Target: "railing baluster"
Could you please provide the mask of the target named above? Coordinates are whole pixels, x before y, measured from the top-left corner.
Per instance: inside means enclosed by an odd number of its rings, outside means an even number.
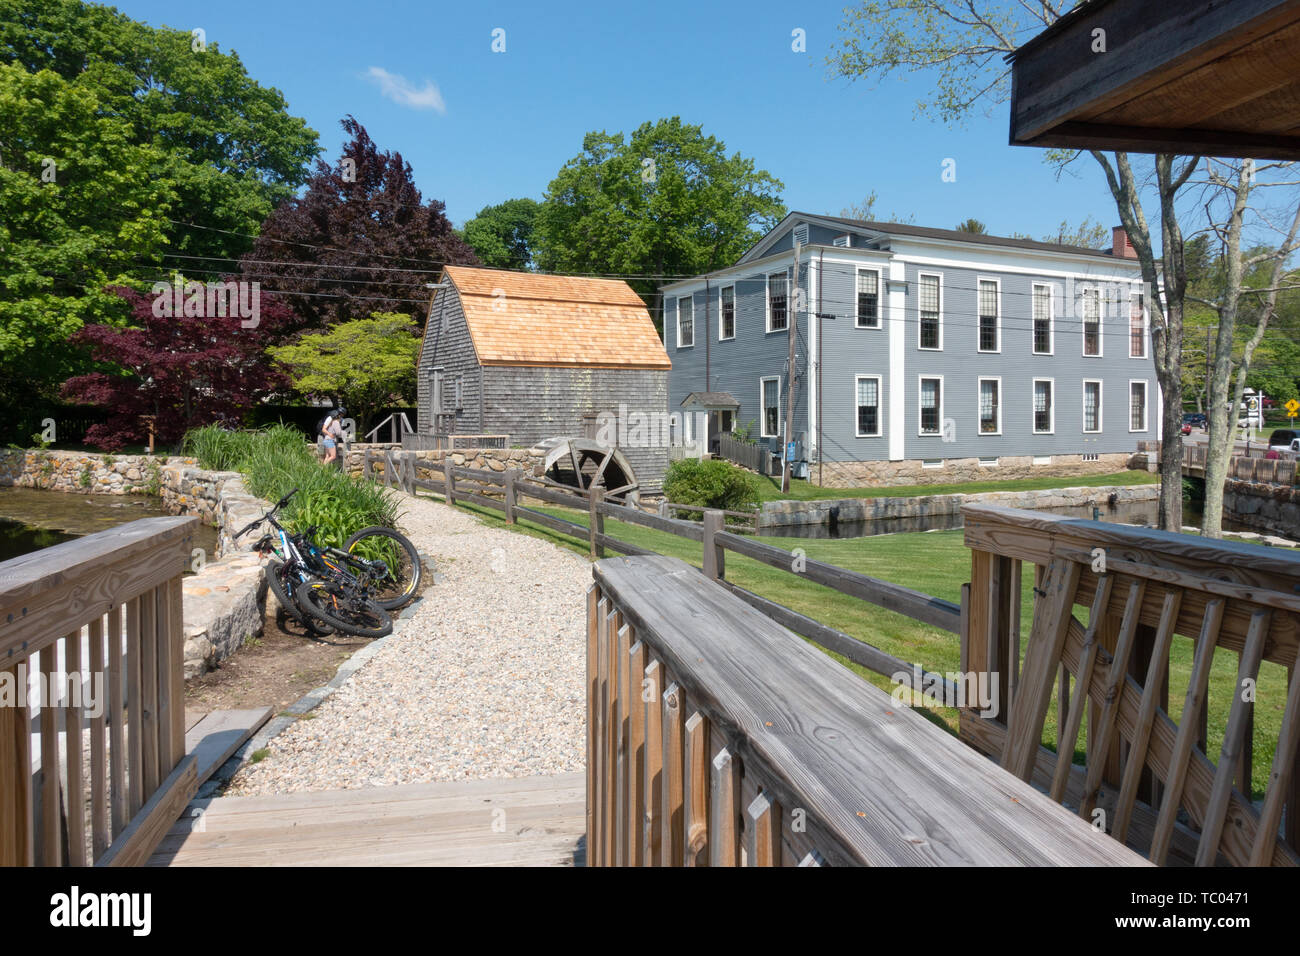
[[[663,714],[660,702],[663,670],[658,660],[651,660],[645,670],[646,691],[644,695],[645,751],[643,786],[644,818],[642,824],[643,843],[642,858],[646,865],[657,867],[663,865],[661,831],[662,794],[664,775]]]
[[[151,590],[141,595],[138,600],[139,605],[141,653],[141,688],[143,775],[143,792],[146,798],[156,790],[160,781],[159,748],[158,687],[158,650],[155,593]]]
[[[40,710],[41,745],[41,835],[38,850],[38,866],[61,866],[63,861],[61,795],[61,776],[58,743],[57,713],[51,694],[43,694]],[[41,649],[39,656],[40,679],[43,687],[49,688],[57,671],[57,641]]]
[[[144,803],[143,775],[144,771],[144,722],[142,684],[140,599],[136,596],[126,602],[126,659],[127,663],[126,688],[128,716],[127,723],[127,746],[129,753],[127,776],[128,797],[127,810],[127,819],[133,818]]]
[[[764,792],[760,792],[747,808],[746,841],[746,865],[750,867],[766,867],[781,866],[781,808]]]
[[[707,719],[697,711],[685,723],[684,802],[684,865],[688,867],[701,866],[707,864],[710,838],[709,830],[710,762],[708,752],[710,727]]]
[[[626,825],[628,832],[628,865],[641,866],[645,863],[642,834],[645,811],[645,793],[643,787],[645,771],[645,646],[637,639],[628,651],[629,674],[628,719],[629,732],[626,791],[628,795]]]
[[[1084,652],[1076,682],[1076,693],[1073,705],[1068,711],[1058,710],[1059,741],[1056,766],[1050,791],[1052,801],[1061,802],[1064,796],[1082,723],[1083,714],[1087,706],[1091,681],[1100,646],[1098,636],[1102,626],[1114,579],[1109,575],[1102,575],[1099,579],[1084,640]]]
[[[102,698],[108,679],[105,664],[105,644],[103,617],[97,617],[89,625],[89,673],[92,681],[98,680],[105,682],[99,686],[99,713],[92,715],[90,722],[91,756],[91,810],[92,862],[100,857],[111,842],[108,814],[108,796],[105,742],[105,719],[110,703]]]
[[[664,864],[671,867],[683,867],[685,858],[684,850],[685,796],[684,769],[686,745],[683,718],[682,692],[676,683],[670,683],[662,694],[662,716],[664,735],[664,754],[663,805],[660,818],[661,826],[661,848]]]
[[[79,699],[64,699],[61,707],[65,720],[65,749],[67,772],[67,784],[65,797],[69,863],[73,866],[86,866],[85,813],[82,736],[82,708],[85,695],[78,693]],[[82,655],[80,630],[70,634],[64,639],[65,659],[66,691],[69,692],[78,685],[73,683],[73,674],[80,681]]]
[[[106,668],[109,691],[108,730],[110,835],[114,840],[127,824],[129,796],[126,781],[128,755],[124,730],[126,715],[123,688],[125,677],[123,672],[122,621],[123,607],[116,603],[108,611],[107,659]]]

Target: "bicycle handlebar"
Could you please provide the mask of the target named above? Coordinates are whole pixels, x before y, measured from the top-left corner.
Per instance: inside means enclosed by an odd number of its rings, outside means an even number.
[[[239,531],[234,534],[232,540],[236,540],[261,524],[281,509],[286,506],[292,497],[297,493],[299,489],[295,487],[278,501],[271,509]]]

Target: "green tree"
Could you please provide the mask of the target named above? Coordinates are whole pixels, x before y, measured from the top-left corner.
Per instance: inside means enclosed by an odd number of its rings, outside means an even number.
[[[485,266],[501,269],[529,269],[533,263],[533,234],[540,204],[531,198],[518,198],[482,208],[476,216],[465,224],[461,235]]]
[[[154,145],[134,143],[132,125],[105,106],[90,83],[70,82],[48,70],[30,73],[18,65],[0,63],[0,246],[0,387],[8,409],[31,407],[31,398],[51,395],[52,386],[87,368],[86,360],[67,341],[85,324],[125,325],[128,312],[120,297],[104,290],[110,284],[126,282],[138,259],[155,259],[165,241],[164,218],[177,198],[165,155]]]
[[[973,234],[987,234],[987,226],[981,221],[974,218],[968,218],[955,227],[955,231]]]
[[[621,274],[648,278],[629,278],[629,283],[650,306],[658,326],[662,328],[662,307],[655,292],[665,276],[694,276],[731,263],[786,214],[778,196],[783,184],[738,153],[728,156],[723,143],[677,117],[642,124],[626,140],[622,133],[588,132],[580,154],[567,162],[550,184],[535,226],[535,250],[538,267],[550,272]]]
[[[289,376],[296,391],[308,397],[325,397],[342,403],[358,423],[358,433],[363,434],[377,411],[390,404],[412,402],[415,390],[415,370],[420,344],[416,327],[409,316],[395,313],[374,313],[371,317],[341,322],[325,332],[304,335],[294,344],[269,348],[268,352]]]
[[[12,63],[29,73],[50,70],[96,96],[99,115],[116,117],[128,124],[125,144],[157,147],[167,159],[158,176],[173,183],[177,200],[164,214],[172,220],[209,227],[201,230],[161,220],[172,252],[233,259],[249,249],[249,237],[275,206],[305,181],[308,164],[317,153],[317,134],[301,119],[290,115],[282,93],[254,82],[235,53],[222,52],[213,38],[135,21],[110,7],[69,0],[0,0],[0,63]],[[229,262],[215,262],[215,268],[229,271]]]

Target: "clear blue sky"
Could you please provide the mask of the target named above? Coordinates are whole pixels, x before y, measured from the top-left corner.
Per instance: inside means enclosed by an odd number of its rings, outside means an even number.
[[[1007,146],[1007,106],[956,129],[914,116],[914,102],[929,89],[923,77],[877,86],[828,78],[824,61],[835,40],[844,3],[807,0],[801,5],[770,2],[505,3],[260,0],[121,0],[118,10],[154,25],[205,29],[208,41],[238,52],[252,78],[283,91],[291,111],[317,130],[328,156],[336,157],[343,140],[338,119],[352,112],[382,148],[398,150],[410,164],[424,196],[442,199],[457,226],[484,206],[518,196],[540,197],[556,171],[579,151],[584,132],[598,129],[629,132],[643,121],[679,114],[782,180],[787,207],[832,215],[876,190],[878,214],[914,215],[917,224],[949,228],[969,216],[983,220],[993,234],[1027,233],[1037,238],[1090,215],[1108,227],[1118,219],[1096,164],[1079,161],[1077,177],[1056,178],[1039,150]],[[807,53],[791,52],[791,30],[806,30]],[[956,183],[940,181],[945,158],[956,160]],[[505,29],[506,52],[492,53],[492,30]],[[392,83],[415,91],[414,104],[397,102]],[[389,76],[389,95],[371,73],[374,67]],[[441,100],[443,109],[415,107]]]

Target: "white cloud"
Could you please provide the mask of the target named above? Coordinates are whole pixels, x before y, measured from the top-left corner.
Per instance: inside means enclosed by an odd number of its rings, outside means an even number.
[[[441,114],[446,114],[446,108],[441,92],[432,81],[426,81],[423,88],[417,88],[401,75],[391,73],[381,67],[371,66],[365,77],[378,85],[382,94],[398,104],[419,110],[434,110]]]

